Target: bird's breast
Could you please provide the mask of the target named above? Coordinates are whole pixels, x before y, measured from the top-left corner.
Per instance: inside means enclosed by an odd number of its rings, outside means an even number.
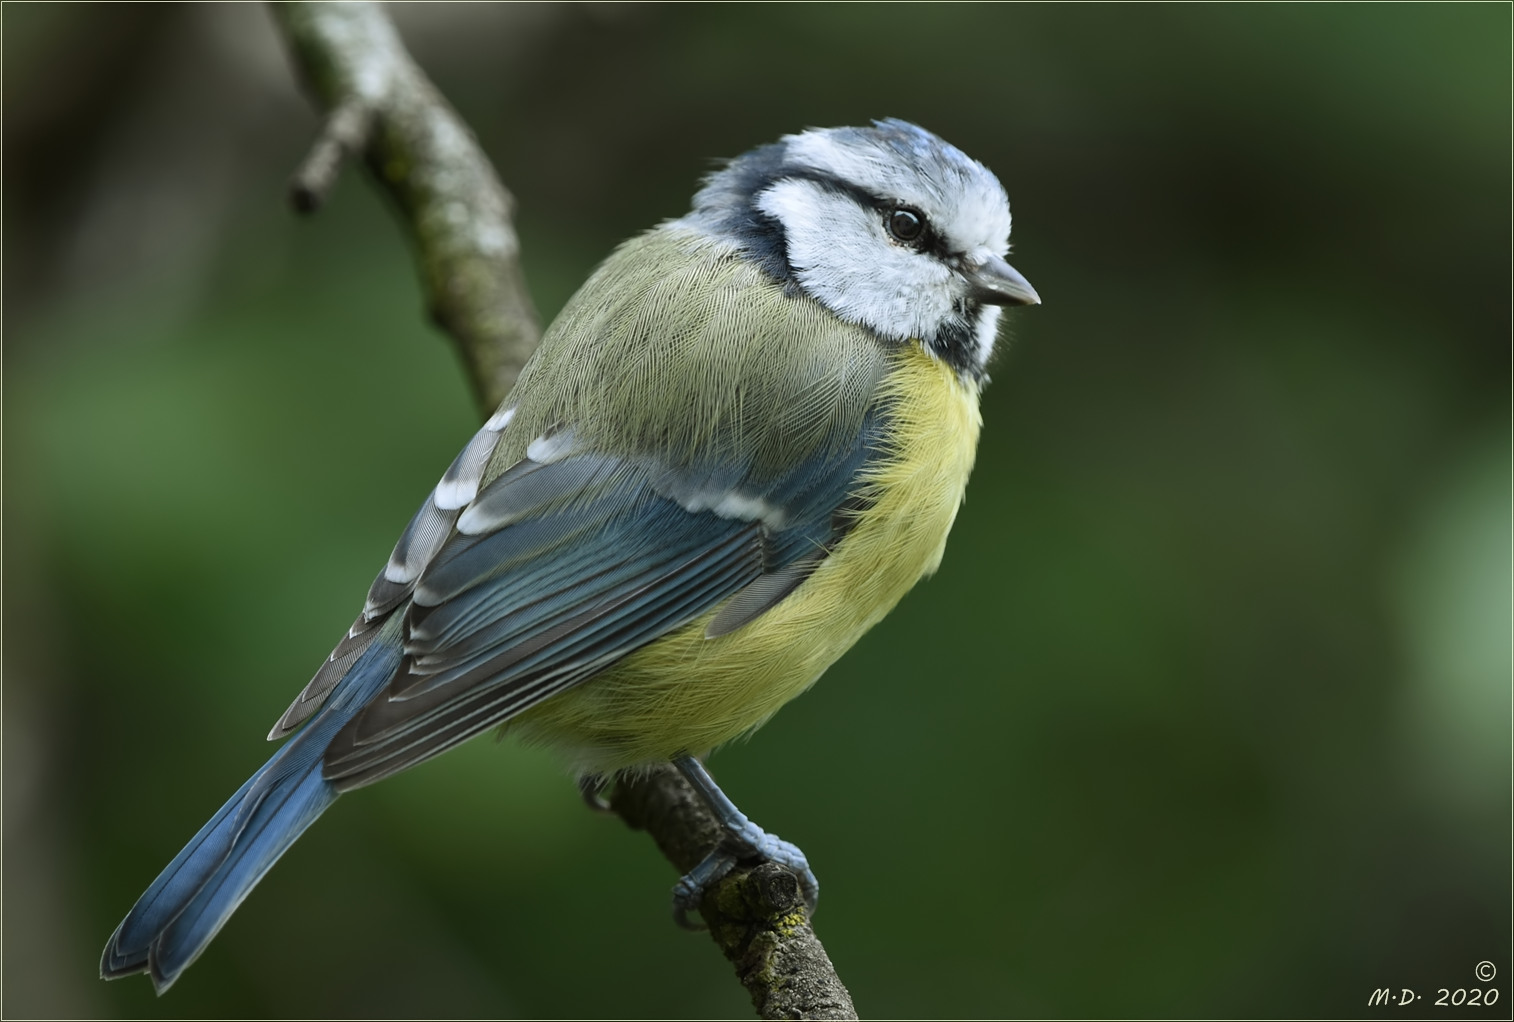
[[[899,347],[878,394],[889,416],[884,456],[872,460],[858,481],[867,508],[807,580],[773,608],[735,631],[707,639],[705,627],[720,607],[630,655],[582,685],[544,703],[510,724],[509,730],[564,750],[584,772],[603,773],[688,752],[700,754],[755,728],[805,689],[894,607],[914,583],[938,567],[973,464],[981,422],[977,388],[914,344]]]

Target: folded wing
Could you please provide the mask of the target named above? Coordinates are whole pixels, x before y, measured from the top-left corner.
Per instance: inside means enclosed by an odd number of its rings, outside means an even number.
[[[793,591],[847,529],[859,469],[877,452],[878,416],[871,416],[855,443],[801,463],[780,476],[757,482],[739,465],[701,466],[697,471],[591,452],[573,452],[569,443],[541,447],[543,460],[525,458],[490,482],[459,514],[413,579],[390,567],[374,589],[404,586],[405,660],[391,683],[337,733],[325,754],[324,775],[342,791],[402,771],[587,679],[634,650],[730,601],[707,630],[710,636],[738,629]],[[424,541],[425,519],[435,517],[435,501],[420,511],[400,547]],[[378,614],[396,594],[379,595]]]

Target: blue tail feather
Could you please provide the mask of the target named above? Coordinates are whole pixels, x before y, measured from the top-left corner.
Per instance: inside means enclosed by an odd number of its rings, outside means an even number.
[[[202,951],[243,900],[279,858],[315,819],[336,800],[339,793],[322,775],[322,758],[334,734],[392,678],[401,660],[397,634],[380,634],[332,693],[326,705],[223,805],[142,895],[106,945],[101,962],[101,977],[112,979],[146,970],[161,994]]]

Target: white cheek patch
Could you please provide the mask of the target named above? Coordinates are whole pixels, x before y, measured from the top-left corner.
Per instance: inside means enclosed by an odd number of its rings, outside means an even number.
[[[881,213],[858,205],[854,198],[801,178],[778,182],[758,197],[756,207],[779,221],[785,232],[788,261],[805,290],[844,320],[867,325],[885,337],[900,341],[931,336],[951,313],[952,271],[937,260],[890,241],[884,236]]]

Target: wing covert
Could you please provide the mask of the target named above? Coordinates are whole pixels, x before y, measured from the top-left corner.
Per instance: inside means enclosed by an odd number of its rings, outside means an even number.
[[[874,414],[850,447],[803,461],[777,478],[755,479],[740,465],[718,465],[684,469],[557,446],[552,463],[523,459],[482,488],[412,583],[405,613],[405,660],[395,678],[337,734],[325,757],[325,776],[343,789],[364,785],[409,767],[586,679],[633,651],[735,597],[711,635],[732,631],[755,618],[800,585],[845,529],[843,510],[860,469],[877,452],[882,418]]]

